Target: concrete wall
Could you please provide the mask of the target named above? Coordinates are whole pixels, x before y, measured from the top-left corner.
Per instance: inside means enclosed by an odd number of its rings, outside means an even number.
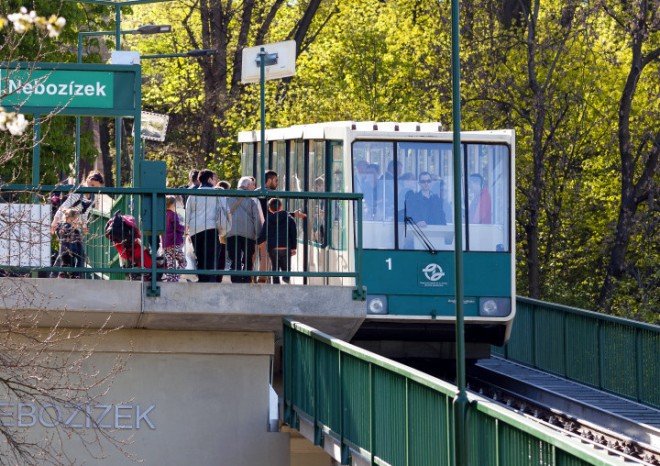
[[[111,327],[186,330],[207,330],[273,332],[281,334],[283,317],[291,317],[348,342],[366,318],[366,302],[352,300],[352,287],[324,286],[293,286],[197,283],[159,283],[162,292],[158,298],[145,296],[146,284],[135,281],[76,280],[0,278],[0,318],[23,319],[30,325],[36,320],[42,328],[54,324],[70,327]],[[14,313],[20,309],[20,316]]]
[[[144,465],[215,465],[252,466],[259,465],[286,466],[290,464],[288,433],[268,432],[268,390],[274,341],[272,333],[203,331],[118,330],[99,338],[79,339],[60,345],[50,359],[65,358],[68,351],[93,347],[94,354],[85,362],[87,369],[104,373],[110,370],[120,355],[123,371],[114,377],[107,393],[100,389],[95,391],[96,399],[74,416],[77,410],[64,404],[57,407],[30,406],[28,402],[20,406],[5,394],[1,394],[0,420],[35,439],[53,438],[53,450],[69,457],[61,463],[120,465],[142,460]],[[85,419],[85,410],[101,426],[94,428],[93,423]],[[93,441],[87,451],[84,447],[81,438]],[[57,417],[60,425],[52,428]]]
[[[45,334],[53,327],[64,327],[92,334],[99,328],[114,329],[106,334],[64,341],[54,353],[45,355],[48,360],[65,360],[70,350],[76,355],[89,348],[94,352],[85,365],[89,372],[109,373],[119,355],[124,371],[114,377],[107,393],[100,389],[94,390],[95,399],[86,404],[79,413],[68,406],[44,406],[28,400],[17,400],[0,391],[0,422],[43,444],[49,440],[53,453],[62,457],[54,464],[126,464],[203,466],[208,465],[253,466],[327,466],[333,459],[298,435],[290,439],[288,433],[268,432],[270,371],[279,371],[279,360],[275,348],[281,346],[282,318],[291,317],[347,341],[360,326],[366,315],[366,302],[353,300],[351,287],[321,286],[223,285],[200,283],[160,283],[160,297],[146,296],[144,283],[125,281],[0,278],[0,320],[7,328],[28,327]],[[65,381],[70,386],[82,386],[85,381]],[[0,456],[5,447],[0,437]],[[0,345],[4,352],[10,345]]]

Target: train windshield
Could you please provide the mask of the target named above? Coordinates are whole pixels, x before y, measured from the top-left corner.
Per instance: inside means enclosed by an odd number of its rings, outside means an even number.
[[[391,249],[440,251],[454,249],[453,153],[451,143],[392,141],[356,141],[353,145],[354,191],[363,193],[363,248],[368,249]],[[463,143],[463,179],[461,183],[463,202],[461,209],[463,244],[468,251],[510,252],[510,151],[507,145],[490,143]]]

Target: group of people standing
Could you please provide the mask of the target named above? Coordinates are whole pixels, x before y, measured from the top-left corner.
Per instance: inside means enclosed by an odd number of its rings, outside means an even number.
[[[284,210],[282,202],[276,198],[258,198],[247,196],[225,197],[209,191],[202,193],[202,190],[228,189],[212,170],[204,169],[197,174],[198,185],[193,184],[195,172],[191,172],[191,188],[199,190],[194,194],[189,195],[185,203],[185,230],[189,236],[196,259],[196,269],[201,270],[230,270],[246,273],[231,274],[231,283],[249,283],[254,279],[248,272],[253,271],[255,262],[258,258],[261,270],[267,270],[269,259],[273,271],[290,271],[290,256],[295,255],[297,233],[294,218]],[[252,191],[256,189],[254,178],[246,176],[239,179],[237,190]],[[277,187],[278,180],[276,172],[270,170],[265,173],[266,189],[274,191]],[[197,274],[200,282],[218,282],[222,280],[222,275],[212,274]],[[279,277],[273,277],[273,283],[279,283]],[[261,282],[268,282],[267,277],[260,277]],[[288,277],[284,277],[284,282],[289,282]]]
[[[216,189],[231,189],[230,182],[219,180],[215,172],[206,169],[190,171],[188,188],[196,191],[187,196],[166,196],[165,229],[160,242],[170,272],[164,276],[165,281],[179,281],[181,275],[175,271],[186,268],[187,261],[184,249],[186,242],[190,243],[195,269],[202,271],[223,270],[227,269],[241,273],[231,274],[231,282],[236,283],[248,283],[255,279],[264,282],[270,282],[270,277],[252,277],[250,273],[258,260],[261,271],[290,271],[291,257],[296,254],[297,232],[294,216],[305,217],[300,211],[290,214],[284,210],[283,202],[276,198],[241,196],[219,196]],[[96,199],[95,194],[82,194],[74,191],[58,206],[51,224],[51,232],[58,235],[59,250],[54,267],[85,267],[84,236],[87,232],[87,219]],[[103,187],[104,179],[100,172],[92,171],[82,186],[87,187]],[[239,179],[237,190],[252,191],[256,189],[254,178],[245,176]],[[270,170],[265,173],[266,189],[272,191],[277,189],[278,177],[276,172]],[[203,282],[222,282],[222,275],[209,273],[198,273],[198,281]],[[80,278],[81,274],[61,272],[57,275],[62,278]],[[280,283],[279,277],[275,276],[272,283]],[[283,282],[288,283],[290,277],[284,277]]]

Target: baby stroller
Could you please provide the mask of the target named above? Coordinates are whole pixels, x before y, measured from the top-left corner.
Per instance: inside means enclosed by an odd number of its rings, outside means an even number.
[[[129,215],[122,215],[121,211],[117,211],[111,219],[106,224],[105,231],[105,235],[113,244],[119,255],[124,262],[124,268],[152,268],[152,256],[150,250],[142,247],[141,236],[134,217]],[[165,258],[157,257],[156,264],[158,268],[165,268]],[[134,280],[140,280],[140,274],[129,274],[129,279]],[[157,280],[162,279],[162,272],[157,275]],[[145,279],[150,280],[152,275],[146,274]]]

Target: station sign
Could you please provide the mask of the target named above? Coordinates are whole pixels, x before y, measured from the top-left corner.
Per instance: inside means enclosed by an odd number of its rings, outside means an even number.
[[[0,95],[3,95],[2,101],[4,105],[10,105],[46,107],[89,107],[112,108],[114,93],[113,73],[103,72],[95,72],[81,73],[73,71],[17,70],[0,69]]]
[[[88,65],[16,63],[1,63],[0,68],[0,107],[24,113],[33,113],[56,112],[66,114],[97,115],[134,113],[139,104],[136,100],[136,88],[139,84],[140,66],[100,65]]]

